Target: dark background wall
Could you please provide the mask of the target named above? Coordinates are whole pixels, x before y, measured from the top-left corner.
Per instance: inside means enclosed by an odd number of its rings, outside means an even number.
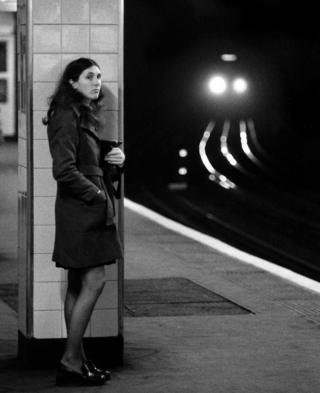
[[[297,3],[282,1],[270,1],[152,0],[131,0],[125,2],[125,133],[128,164],[127,175],[127,193],[139,181],[168,181],[172,176],[177,148],[187,146],[190,151],[190,160],[194,160],[194,175],[198,175],[197,146],[202,133],[210,118],[239,117],[252,117],[255,121],[260,141],[274,158],[276,165],[288,167],[301,172],[303,179],[315,174],[318,163],[319,134],[318,127],[319,78],[319,31],[315,6],[311,2]],[[239,61],[233,67],[249,78],[252,87],[247,101],[239,103],[231,102],[223,106],[217,105],[207,93],[205,83],[212,72],[222,66],[219,55],[226,52],[237,53]]]

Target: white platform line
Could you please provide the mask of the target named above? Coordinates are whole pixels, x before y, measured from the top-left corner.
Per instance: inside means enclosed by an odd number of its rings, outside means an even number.
[[[124,206],[129,209],[171,230],[212,248],[222,253],[237,259],[242,262],[252,265],[298,285],[313,291],[320,293],[320,283],[290,270],[263,259],[242,251],[223,242],[215,238],[190,228],[165,217],[145,207],[126,198],[124,200]]]

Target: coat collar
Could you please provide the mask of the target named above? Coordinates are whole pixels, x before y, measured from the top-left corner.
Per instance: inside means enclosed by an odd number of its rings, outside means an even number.
[[[71,107],[79,120],[79,127],[93,134],[96,138],[100,140],[98,132],[98,124],[96,120],[95,119],[95,113],[94,109],[90,106],[85,104],[79,103],[72,103]]]
[[[80,117],[83,111],[88,112],[86,113],[94,112],[94,108],[88,104],[81,103],[76,102],[71,104],[71,107],[77,116],[78,117]]]
[[[83,110],[84,110],[90,113],[90,112],[94,113],[99,111],[102,108],[103,104],[102,102],[99,102],[95,104],[96,108],[88,104],[85,104],[80,102],[76,102],[71,104],[71,107],[77,116],[78,117],[80,117],[82,109]]]

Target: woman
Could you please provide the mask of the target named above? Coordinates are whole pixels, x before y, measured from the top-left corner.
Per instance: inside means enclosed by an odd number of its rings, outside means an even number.
[[[106,279],[104,265],[115,263],[116,259],[122,257],[122,251],[117,230],[114,222],[113,181],[118,180],[125,157],[119,147],[110,147],[107,153],[104,144],[100,139],[99,113],[100,103],[103,96],[101,88],[101,75],[100,68],[96,62],[87,58],[80,58],[68,64],[51,99],[48,112],[44,122],[47,126],[49,145],[53,161],[53,175],[57,183],[57,192],[55,208],[56,228],[54,248],[52,259],[58,267],[68,268],[68,286],[65,301],[65,319],[68,335],[64,352],[58,367],[56,381],[57,385],[72,384],[79,384],[97,385],[102,384],[111,377],[109,371],[98,369],[91,360],[86,357],[82,343],[82,339],[97,300],[103,289]]]

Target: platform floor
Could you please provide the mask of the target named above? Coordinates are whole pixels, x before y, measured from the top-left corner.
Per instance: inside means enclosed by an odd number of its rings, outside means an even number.
[[[112,380],[102,387],[88,388],[55,388],[54,383],[54,370],[20,370],[15,363],[17,315],[7,304],[0,300],[0,392],[58,392],[168,393],[320,393],[320,358],[319,353],[320,331],[320,295],[293,284],[264,271],[218,252],[211,248],[169,230],[127,208],[125,214],[125,279],[141,279],[178,277],[187,279],[251,311],[249,314],[222,315],[202,315],[146,317],[125,317],[125,364],[113,370]],[[4,255],[9,252],[0,253],[0,283],[15,282],[15,260],[6,261]],[[1,222],[6,219],[6,209],[1,208]],[[0,236],[0,250],[8,244]]]

